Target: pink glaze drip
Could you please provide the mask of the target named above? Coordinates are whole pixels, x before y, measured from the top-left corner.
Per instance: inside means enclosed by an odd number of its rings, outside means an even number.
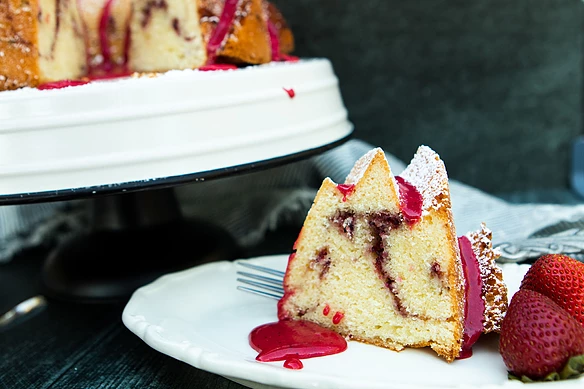
[[[411,226],[421,219],[423,200],[422,196],[415,186],[414,186],[400,176],[395,177],[399,187],[400,207],[405,219]]]
[[[128,67],[129,58],[129,54],[131,46],[131,29],[129,23],[126,28],[124,46],[124,67]]]
[[[207,64],[197,69],[200,71],[217,71],[232,70],[236,70],[237,66],[229,64]]]
[[[465,289],[466,301],[464,310],[465,316],[462,348],[458,359],[464,359],[472,356],[472,346],[479,338],[483,330],[483,325],[485,305],[482,296],[482,280],[478,261],[472,247],[470,240],[464,236],[458,238],[461,255],[462,266],[465,279]]]
[[[339,184],[338,183],[337,188],[343,195],[343,202],[345,202],[346,201],[348,196],[352,194],[355,188],[355,185],[353,184]]]
[[[347,342],[342,336],[335,332],[308,321],[298,320],[282,320],[262,325],[253,329],[249,336],[249,345],[259,353],[255,359],[261,362],[288,361],[283,367],[298,366],[294,360],[336,354],[345,351],[347,347]]]
[[[291,99],[295,97],[295,93],[294,89],[290,88],[291,89],[284,88],[283,89],[288,95]]]
[[[327,304],[326,304],[323,310],[323,315],[327,317],[330,312],[330,306]]]
[[[114,0],[107,0],[102,10],[102,11],[99,23],[99,38],[102,56],[103,56],[103,70],[107,72],[111,71],[114,67],[111,59],[111,54],[108,36],[107,35],[107,30],[108,24],[111,14],[111,8]]]
[[[234,20],[237,8],[238,0],[225,0],[225,4],[218,23],[209,40],[207,46],[207,64],[214,64],[217,56],[217,53],[224,41]]]
[[[270,21],[268,21],[268,30],[271,46],[271,51],[272,55],[271,57],[272,61],[279,61],[280,59],[280,49],[278,31],[276,26]]]
[[[75,86],[84,85],[89,83],[89,81],[79,80],[63,80],[59,81],[51,82],[40,84],[37,88],[37,89],[42,90],[61,89],[62,88]]]
[[[303,363],[297,358],[288,358],[290,359],[286,359],[283,365],[284,367],[289,369],[298,370],[303,368]]]
[[[279,56],[279,60],[285,62],[297,62],[301,59],[299,57],[291,55],[284,54],[280,53]]]
[[[344,317],[344,313],[342,312],[336,312],[334,316],[333,315],[332,323],[336,325],[340,323]]]

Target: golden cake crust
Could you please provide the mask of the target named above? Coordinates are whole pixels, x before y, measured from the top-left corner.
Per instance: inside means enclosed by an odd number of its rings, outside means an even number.
[[[506,285],[504,284],[502,270],[496,265],[496,259],[501,255],[497,250],[493,249],[492,242],[492,233],[483,222],[480,230],[468,233],[467,236],[477,257],[482,280],[482,296],[485,306],[483,328],[483,333],[496,332],[500,332],[500,326],[508,307],[508,298]]]
[[[263,0],[264,11],[268,20],[275,26],[278,32],[279,45],[280,53],[289,54],[293,52],[294,48],[294,37],[292,31],[289,26],[283,15],[277,7],[273,3]]]
[[[240,0],[234,21],[231,26],[226,41],[216,54],[219,62],[251,64],[259,64],[271,62],[271,49],[266,21],[263,16],[262,0]],[[199,14],[201,18],[201,29],[204,42],[208,43],[220,17],[224,6],[225,0],[199,0]]]
[[[1,0],[0,5],[0,90],[8,90],[26,87],[36,87],[41,81],[39,63],[39,53],[37,47],[38,26],[37,21],[39,11],[37,2],[30,0]]]

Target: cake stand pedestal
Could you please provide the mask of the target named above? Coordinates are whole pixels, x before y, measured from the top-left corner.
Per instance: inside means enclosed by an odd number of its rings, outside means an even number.
[[[46,296],[82,302],[106,302],[128,298],[133,291],[164,274],[177,271],[207,262],[222,260],[232,260],[240,256],[240,251],[234,239],[222,229],[209,223],[185,220],[182,216],[172,189],[158,189],[96,198],[90,202],[91,229],[86,233],[76,235],[61,243],[47,258],[42,273],[42,283]]]

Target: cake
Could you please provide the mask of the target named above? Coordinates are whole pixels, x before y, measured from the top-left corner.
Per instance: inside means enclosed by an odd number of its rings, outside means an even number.
[[[81,33],[82,23],[76,0],[1,0],[0,5],[0,90],[15,89],[27,86],[35,86],[46,82],[64,79],[76,79],[82,77],[87,71],[87,64],[85,51],[85,42]]]
[[[457,239],[452,212],[447,173],[443,162],[433,150],[426,146],[421,146],[406,169],[398,176],[393,176],[383,151],[379,148],[373,149],[357,161],[343,184],[337,184],[327,177],[318,191],[289,259],[284,280],[284,295],[278,304],[279,320],[306,320],[334,330],[347,338],[399,351],[407,347],[430,347],[447,361],[470,356],[472,344],[481,333],[498,330],[507,305],[506,291],[501,272],[494,262],[498,254],[492,248],[491,233],[485,225],[478,230]]]
[[[107,73],[116,68],[123,68],[127,65],[130,40],[129,27],[132,5],[132,0],[77,0],[83,24],[83,32],[87,61],[90,74]]]
[[[266,0],[10,0],[0,2],[0,90],[34,87],[55,81],[89,79],[126,75],[133,72],[151,73],[182,69],[198,69],[205,66],[230,65],[229,68],[267,63],[273,60],[285,60],[294,47],[292,33],[278,9]]]

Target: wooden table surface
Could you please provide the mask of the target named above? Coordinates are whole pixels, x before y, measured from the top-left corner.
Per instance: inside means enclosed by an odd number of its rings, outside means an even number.
[[[123,325],[121,315],[127,301],[104,304],[84,304],[49,299],[46,307],[17,325],[0,330],[0,349],[2,364],[0,371],[0,388],[20,389],[49,388],[153,388],[157,389],[179,388],[239,389],[244,387],[217,375],[198,369],[152,349]],[[46,250],[37,249],[23,253],[6,264],[0,265],[0,313],[7,311],[19,302],[39,294],[42,289],[40,278],[42,266],[47,254]],[[291,231],[270,236],[266,244],[246,253],[245,257],[289,252],[297,232]]]

